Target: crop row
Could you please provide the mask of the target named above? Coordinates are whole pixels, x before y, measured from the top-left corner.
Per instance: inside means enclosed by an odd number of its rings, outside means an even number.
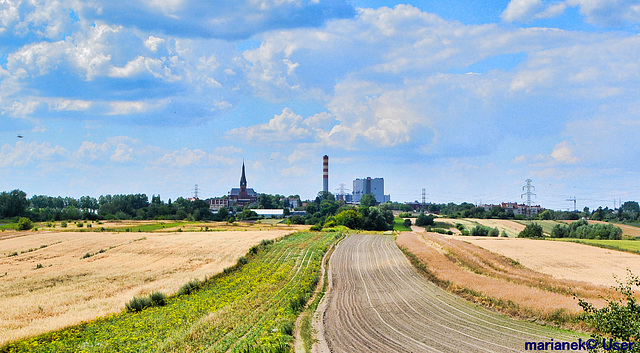
[[[296,233],[268,246],[261,246],[259,251],[252,250],[247,254],[248,262],[207,280],[200,289],[188,295],[179,295],[168,298],[166,306],[149,308],[137,313],[124,312],[72,327],[16,342],[0,347],[0,352],[42,352],[61,351],[84,352],[204,351],[211,352],[274,352],[289,351],[295,319],[318,281],[322,256],[338,234]]]

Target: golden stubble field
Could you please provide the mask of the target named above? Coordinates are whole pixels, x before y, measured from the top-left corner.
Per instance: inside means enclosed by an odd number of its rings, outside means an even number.
[[[615,277],[623,281],[627,278],[627,269],[631,270],[635,275],[640,275],[640,255],[621,251],[605,249],[593,246],[568,242],[548,241],[520,238],[457,237],[457,239],[465,241],[493,252],[513,259],[519,262],[524,266],[539,272],[553,276],[554,278],[588,282],[598,285],[613,286],[617,285]]]
[[[160,291],[169,294],[175,293],[184,284],[195,277],[200,279],[222,271],[226,267],[232,265],[254,245],[265,239],[276,239],[298,229],[284,227],[277,230],[257,230],[214,232],[115,233],[105,232],[38,232],[7,234],[0,241],[0,344],[17,339],[57,329],[123,310],[125,304],[134,296]],[[95,255],[82,259],[86,253]],[[18,255],[8,256],[15,251]]]

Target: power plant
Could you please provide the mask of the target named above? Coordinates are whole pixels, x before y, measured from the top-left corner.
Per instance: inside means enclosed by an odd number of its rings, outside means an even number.
[[[323,192],[327,192],[329,191],[328,182],[328,173],[329,163],[329,159],[328,155],[324,155],[323,158]]]

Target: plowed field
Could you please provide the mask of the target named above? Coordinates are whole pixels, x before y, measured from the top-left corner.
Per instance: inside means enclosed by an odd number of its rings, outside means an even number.
[[[317,314],[318,343],[317,350],[323,352],[522,352],[526,341],[547,341],[551,340],[576,341],[576,337],[566,333],[509,318],[476,306],[438,287],[419,274],[397,247],[392,236],[380,235],[351,235],[337,247],[330,260],[330,290]]]

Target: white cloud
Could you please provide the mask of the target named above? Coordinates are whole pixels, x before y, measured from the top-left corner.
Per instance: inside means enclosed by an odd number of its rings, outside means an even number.
[[[59,157],[63,157],[67,155],[67,150],[59,146],[51,146],[51,144],[47,142],[37,143],[39,142],[29,142],[17,141],[15,145],[5,144],[0,150],[0,166],[5,167],[23,167],[35,162],[49,160],[57,156]]]
[[[125,163],[130,162],[135,160],[134,156],[134,152],[132,148],[127,145],[123,143],[117,144],[115,152],[110,157],[111,161],[121,163]]]
[[[538,19],[552,18],[560,15],[564,13],[567,7],[577,7],[585,17],[586,22],[603,26],[612,26],[616,27],[628,24],[636,24],[640,23],[640,5],[637,1],[631,0],[572,0],[549,2],[538,0],[511,0],[504,11],[501,16],[504,21],[509,22],[528,22]]]
[[[88,160],[92,161],[97,159],[105,155],[109,149],[110,145],[106,142],[102,144],[98,144],[94,142],[88,141],[83,141],[79,149],[73,153],[74,157],[79,160]]]
[[[563,13],[567,6],[565,3],[545,4],[542,0],[512,0],[504,11],[501,16],[504,21],[509,22],[528,22],[535,19],[551,18],[559,15]]]
[[[59,99],[49,106],[51,110],[58,111],[86,111],[92,106],[92,102],[83,100],[69,99]]]
[[[158,50],[159,46],[165,43],[165,39],[153,36],[149,36],[145,42],[144,41],[145,46],[153,52],[159,51]]]
[[[174,151],[166,154],[157,161],[158,163],[175,167],[184,167],[193,165],[202,162],[206,158],[207,154],[203,151],[198,149],[190,150],[186,148],[182,148],[182,149],[178,151]]]
[[[276,115],[265,124],[256,125],[248,127],[243,127],[230,130],[227,135],[237,138],[241,136],[244,140],[256,143],[265,142],[283,142],[299,140],[305,138],[310,137],[312,133],[308,127],[304,125],[304,120],[301,115],[296,114],[289,108],[285,108],[280,115]]]
[[[579,161],[579,158],[575,156],[572,148],[567,141],[563,141],[555,146],[550,156],[556,163],[563,164],[574,164]]]

